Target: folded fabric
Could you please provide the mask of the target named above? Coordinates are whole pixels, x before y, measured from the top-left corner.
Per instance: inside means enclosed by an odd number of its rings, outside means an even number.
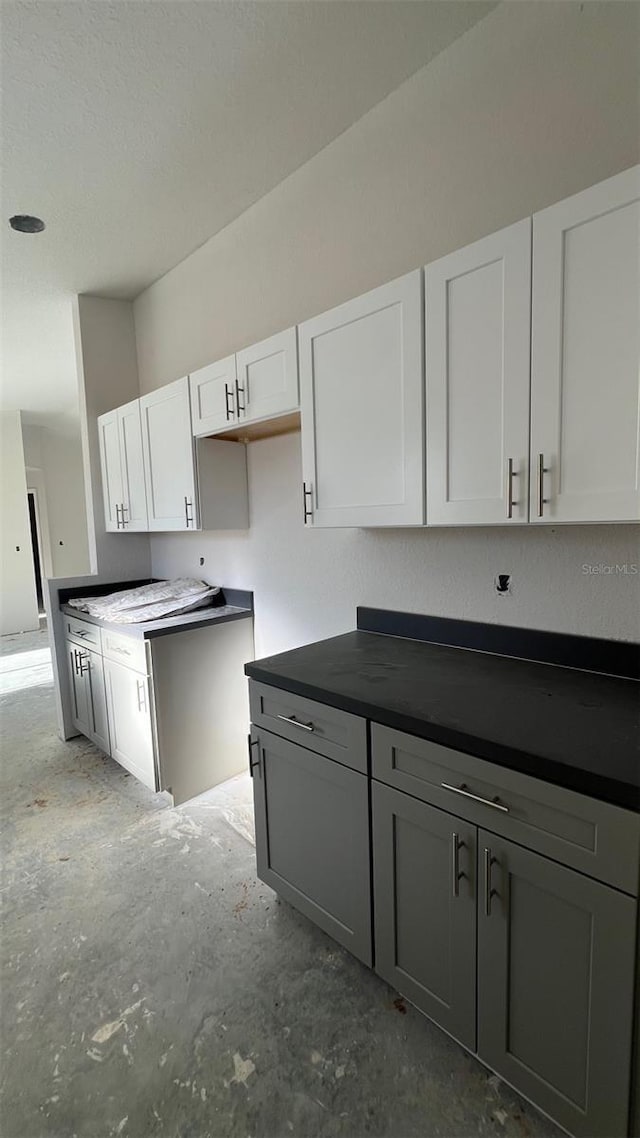
[[[69,599],[69,605],[87,614],[109,622],[127,624],[157,620],[170,615],[177,615],[212,604],[215,597],[219,596],[220,588],[196,579],[182,578],[177,580],[161,581],[99,597],[85,597]]]

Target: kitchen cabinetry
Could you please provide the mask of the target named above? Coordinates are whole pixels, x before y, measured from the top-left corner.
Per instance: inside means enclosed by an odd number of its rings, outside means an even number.
[[[270,713],[260,709],[260,699],[269,698],[268,689],[251,687],[252,728],[249,745],[255,809],[258,876],[367,965],[372,963],[370,891],[368,785],[366,775],[359,771],[361,753],[355,738],[353,752],[346,746],[340,760],[326,757],[323,750],[333,754],[361,726],[364,740],[365,721],[293,696],[294,712],[285,695],[282,719],[274,712],[275,725],[282,724],[282,730],[312,741],[315,750],[272,733],[258,724]],[[281,693],[272,693],[276,701]]]
[[[480,829],[481,881],[478,916],[478,1055],[482,1060],[574,1134],[604,1138],[627,1133],[634,977],[636,904],[635,899]]]
[[[252,621],[248,618],[225,620],[190,630],[188,613],[184,629],[150,639],[65,615],[67,670],[72,721],[76,730],[86,735],[150,789],[167,791],[178,805],[239,772],[245,764],[248,717],[247,695],[242,675],[243,666],[253,655]]]
[[[388,787],[375,783],[372,791],[373,831],[375,846],[374,869],[376,971],[430,1017],[472,1051],[476,1046],[476,830],[465,822]]]
[[[511,524],[528,520],[531,263],[531,219],[526,219],[425,267],[426,407],[426,447],[427,525]]]
[[[297,332],[295,326],[236,353],[235,417],[239,421],[247,424],[281,415],[298,408],[299,400]]]
[[[194,436],[205,436],[223,430],[236,421],[236,356],[232,355],[190,374],[189,378],[191,401],[192,429]]]
[[[102,656],[68,637],[66,642],[69,684],[71,694],[73,723],[81,733],[87,736],[102,749],[108,752],[110,747]]]
[[[148,527],[150,531],[163,531],[193,529],[199,528],[197,499],[194,445],[192,436],[188,376],[140,397],[145,478],[147,495]]]
[[[423,354],[422,273],[418,270],[299,325],[300,373],[305,521],[314,526],[379,526],[422,525],[424,519]]]
[[[160,789],[154,761],[154,754],[148,680],[147,676],[139,673],[126,666],[106,658],[104,664],[109,721],[111,725],[111,756],[152,790]]]
[[[106,530],[111,531],[121,530],[142,531],[147,530],[147,516],[139,400],[135,400],[98,418],[98,427]]]
[[[207,529],[242,529],[248,526],[248,492],[245,448],[222,440],[204,438],[194,441],[192,437],[189,380],[184,378],[104,415],[98,420],[106,529],[123,531],[146,530],[157,531]]]
[[[640,519],[639,357],[640,353],[640,167],[635,167],[534,215],[533,224],[533,279],[531,459],[535,474],[531,481],[531,522],[608,522]]]
[[[254,782],[259,877],[368,964],[428,1016],[571,1133],[582,1138],[622,1138],[629,1133],[640,833],[640,821],[634,812],[374,722],[369,723],[371,778],[367,777],[366,719],[252,679],[250,761]],[[362,806],[368,782],[371,789],[371,835]],[[367,911],[374,924],[373,956],[366,948]],[[371,855],[373,898],[369,896],[366,868]]]

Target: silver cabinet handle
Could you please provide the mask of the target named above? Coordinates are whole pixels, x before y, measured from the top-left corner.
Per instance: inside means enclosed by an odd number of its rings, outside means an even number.
[[[122,528],[124,529],[129,523],[128,519],[125,519],[124,515],[129,513],[129,507],[121,504],[120,508],[121,512]]]
[[[75,635],[77,635],[82,638],[86,637],[90,635],[89,631],[85,630],[80,631],[74,630],[70,630],[73,631]]]
[[[142,712],[146,711],[146,704],[145,681],[137,679],[136,681],[137,689],[138,710]]]
[[[186,495],[184,498],[186,529],[193,525],[193,516],[190,512],[194,506],[192,502]]]
[[[519,499],[513,499],[513,479],[519,477],[519,472],[514,469],[513,459],[509,458],[507,462],[506,493],[506,501],[507,519],[513,518],[513,507],[519,505]]]
[[[477,795],[470,791],[464,783],[458,787],[442,782],[441,787],[452,792],[486,805],[503,812],[509,813],[509,807],[502,803],[497,796],[491,800],[485,798]]]
[[[124,648],[117,645],[111,645],[107,643],[107,647],[112,651],[129,656],[131,655],[130,651]]]
[[[541,452],[538,456],[537,467],[537,516],[542,517],[544,513],[544,505],[548,503],[549,499],[544,497],[544,475],[549,472],[549,468],[544,466],[544,456]]]
[[[452,893],[454,898],[459,897],[459,885],[460,879],[466,876],[464,872],[460,872],[459,867],[459,850],[465,846],[464,842],[459,840],[459,836],[456,832],[452,832]]]
[[[121,529],[120,508],[121,510],[120,504],[116,504],[115,507],[116,515],[116,519],[117,529]]]
[[[308,489],[306,482],[303,482],[303,520],[305,525],[313,516],[313,495],[312,488]],[[312,504],[310,508],[307,505],[307,498],[311,498]]]
[[[240,386],[237,377],[235,383],[236,400],[236,404],[238,419],[240,416],[240,412],[244,413],[246,411],[246,407],[244,401],[241,406],[240,399],[240,393],[245,394],[245,390],[244,386]]]
[[[258,758],[254,760],[252,753],[252,747],[259,747],[259,740],[253,740],[250,732],[247,737],[248,741],[249,767],[249,772],[252,779],[254,776],[253,772],[254,768],[259,768],[260,763],[259,750],[258,753]]]
[[[497,891],[492,888],[492,865],[496,863],[496,859],[492,855],[491,849],[485,846],[484,851],[484,912],[487,917],[491,917],[491,903],[492,897],[497,895]]]
[[[90,671],[90,655],[81,651],[78,654],[78,665],[79,669],[78,674],[81,676]]]
[[[228,421],[234,418],[234,412],[233,401],[234,395],[233,391],[225,381],[225,403],[226,419]],[[228,404],[231,398],[231,406]]]
[[[293,716],[286,716],[278,714],[276,718],[307,731],[312,732],[315,730],[313,723],[306,723],[299,721]]]

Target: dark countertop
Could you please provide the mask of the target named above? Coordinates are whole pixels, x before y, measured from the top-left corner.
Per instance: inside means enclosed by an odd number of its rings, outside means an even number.
[[[245,672],[251,678],[459,750],[631,810],[640,811],[640,688],[637,681],[571,668],[359,630],[245,665]]]
[[[104,621],[67,604],[61,604],[61,611],[65,614],[108,630],[144,640],[151,639],[170,634],[187,631],[240,619],[245,619],[253,616],[252,609],[227,604],[215,607],[210,606],[180,615],[149,622],[126,624]]]

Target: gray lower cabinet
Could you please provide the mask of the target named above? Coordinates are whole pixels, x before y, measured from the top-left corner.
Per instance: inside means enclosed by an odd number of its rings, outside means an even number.
[[[67,639],[66,646],[69,680],[72,704],[72,717],[75,727],[109,754],[110,747],[103,664],[101,655]]]
[[[636,902],[632,898],[482,829],[478,832],[482,883],[478,925],[478,1056],[573,1134],[601,1138],[627,1134],[633,1006],[630,996],[634,986]]]
[[[609,1138],[628,1134],[635,950],[636,902],[633,898],[404,793],[374,782],[372,800],[376,971],[438,1024],[575,1136]]]
[[[368,781],[366,776],[340,763],[254,726],[251,737],[251,766],[253,777],[258,875],[262,880],[367,965],[372,963]]]
[[[374,782],[372,794],[376,971],[437,1023],[471,1050],[476,1050],[476,827],[386,786]]]
[[[365,720],[264,685],[251,683],[251,749],[259,877],[369,966],[374,959],[377,973],[511,1085],[577,1138],[619,1138],[638,1133],[630,1114],[637,950],[640,817],[629,811],[371,722],[371,778],[367,774]],[[640,996],[638,992],[634,1067],[640,1080]],[[640,1115],[640,1091],[636,1091],[632,1117]]]

